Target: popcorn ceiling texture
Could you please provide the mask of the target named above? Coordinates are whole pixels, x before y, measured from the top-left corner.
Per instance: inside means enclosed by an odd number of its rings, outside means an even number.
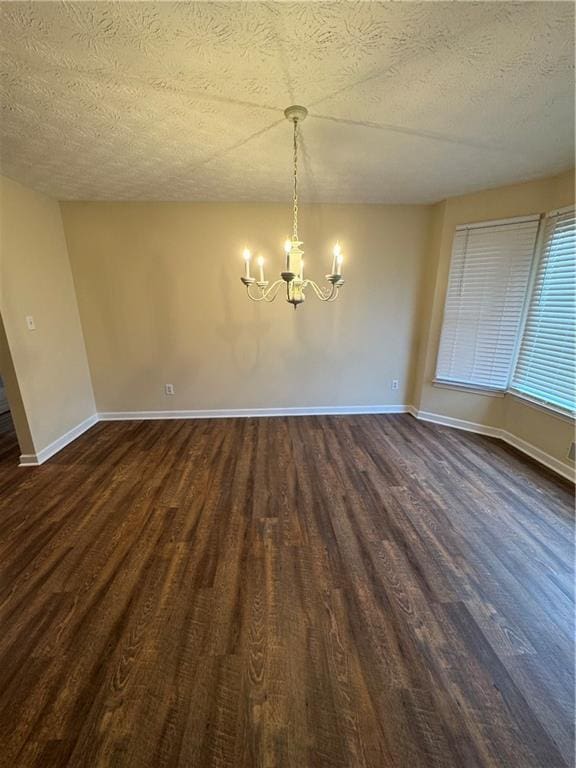
[[[306,105],[312,114],[303,126],[302,199],[331,202],[430,202],[461,193],[559,172],[573,165],[574,99],[573,95],[574,11],[573,3],[417,3],[290,3],[1,2],[0,43],[2,52],[0,145],[2,173],[59,199],[284,201],[290,196],[291,130],[281,111],[292,102]]]

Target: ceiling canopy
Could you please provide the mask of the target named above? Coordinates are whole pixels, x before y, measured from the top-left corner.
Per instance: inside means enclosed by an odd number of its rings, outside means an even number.
[[[290,130],[282,111],[292,103],[306,105],[310,115],[302,131],[302,199],[310,202],[431,202],[452,195],[563,171],[574,164],[574,6],[563,2],[415,2],[395,3],[341,2],[158,3],[139,2],[1,2],[0,41],[2,54],[0,142],[2,173],[59,199],[287,201],[291,163]]]

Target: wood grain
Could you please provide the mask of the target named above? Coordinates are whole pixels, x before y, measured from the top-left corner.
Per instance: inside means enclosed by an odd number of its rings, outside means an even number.
[[[570,485],[495,440],[418,422],[409,415],[100,423],[39,469],[17,468],[18,448],[7,418],[0,425],[0,765],[36,768],[115,766],[138,768],[231,766],[273,768],[566,768],[574,763],[573,491]]]

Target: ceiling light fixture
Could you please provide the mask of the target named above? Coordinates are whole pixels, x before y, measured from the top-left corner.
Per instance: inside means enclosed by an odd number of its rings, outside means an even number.
[[[258,279],[251,276],[250,270],[252,255],[248,248],[244,248],[245,275],[240,279],[246,287],[249,298],[254,301],[273,301],[277,296],[280,286],[285,282],[287,301],[296,307],[304,301],[306,288],[311,287],[318,298],[323,301],[333,301],[338,297],[339,291],[344,282],[342,275],[343,254],[338,242],[333,248],[332,272],[326,276],[329,286],[321,287],[314,281],[304,277],[304,266],[303,251],[300,247],[303,243],[298,236],[298,139],[299,123],[305,119],[308,113],[305,107],[294,105],[286,109],[284,113],[287,119],[293,123],[293,231],[291,239],[286,240],[284,247],[287,268],[281,273],[281,277],[270,285],[265,278],[264,267],[264,258],[260,255],[257,260],[258,270]],[[258,291],[254,295],[254,285]]]

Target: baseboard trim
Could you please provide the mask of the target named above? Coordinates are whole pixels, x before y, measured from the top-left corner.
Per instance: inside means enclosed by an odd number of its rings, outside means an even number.
[[[393,414],[409,412],[410,406],[402,404],[398,405],[350,406],[296,407],[251,409],[186,410],[182,411],[173,410],[159,411],[140,411],[100,412],[97,417],[103,421],[130,420],[194,419],[238,418],[263,417],[338,415],[371,414]]]
[[[546,453],[532,444],[503,429],[484,425],[455,418],[429,412],[420,411],[411,405],[408,410],[414,417],[420,420],[496,438],[506,443],[527,455],[544,466],[572,482],[575,482],[575,468]]]
[[[573,483],[575,482],[575,468],[571,467],[524,440],[509,432],[502,430],[501,440],[529,456],[536,461]]]
[[[21,466],[38,466],[42,464],[57,453],[98,422],[98,414],[92,414],[92,415],[74,427],[50,444],[34,454],[21,454],[19,464]]]
[[[517,449],[561,476],[574,482],[575,469],[540,449],[505,430],[447,416],[418,410],[413,405],[399,405],[299,407],[256,409],[161,411],[137,411],[103,412],[92,415],[47,446],[34,454],[21,454],[20,459],[20,466],[39,466],[53,456],[99,421],[120,421],[178,419],[198,419],[299,416],[383,414],[409,413],[419,420],[497,438]]]
[[[451,427],[462,430],[493,437],[501,438],[502,433],[502,429],[464,420],[433,413],[422,411],[413,408],[409,411],[420,420]]]

